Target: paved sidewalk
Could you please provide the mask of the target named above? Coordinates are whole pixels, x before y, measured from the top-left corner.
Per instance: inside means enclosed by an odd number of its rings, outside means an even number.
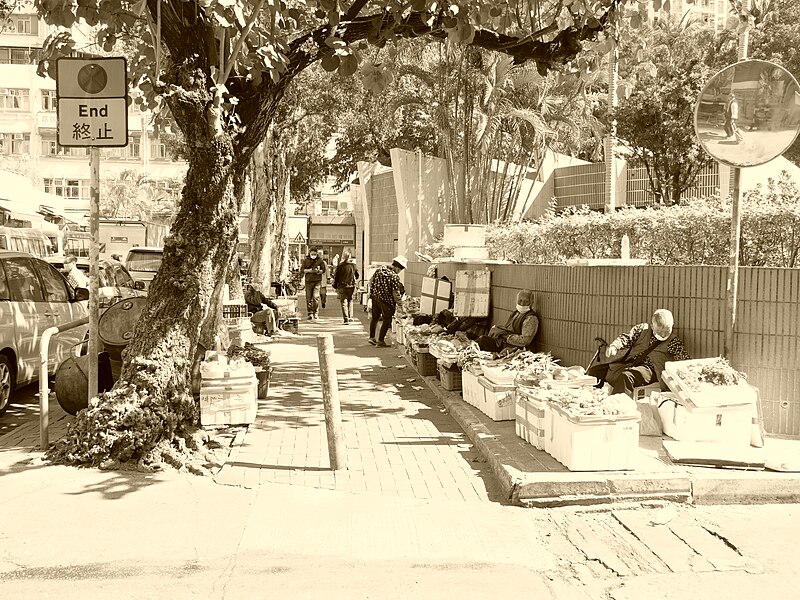
[[[378,348],[368,344],[366,315],[359,305],[356,310],[363,323],[343,324],[338,309],[329,304],[317,322],[300,321],[300,338],[281,338],[266,346],[272,352],[273,370],[268,399],[259,402],[257,422],[249,427],[216,478],[219,483],[252,487],[265,483],[278,483],[351,492],[426,499],[478,502],[503,499],[498,495],[499,487],[487,464],[421,377],[406,361],[401,348]],[[348,469],[335,472],[329,466],[316,341],[316,335],[325,332],[333,334]]]

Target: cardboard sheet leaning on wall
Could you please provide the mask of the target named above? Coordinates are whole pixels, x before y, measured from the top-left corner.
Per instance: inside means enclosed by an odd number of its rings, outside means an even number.
[[[488,317],[490,308],[490,296],[491,270],[469,271],[456,271],[454,315],[458,317]]]

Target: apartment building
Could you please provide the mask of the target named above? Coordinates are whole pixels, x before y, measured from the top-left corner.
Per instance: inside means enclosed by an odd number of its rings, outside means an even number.
[[[695,18],[706,26],[717,31],[726,27],[728,19],[732,17],[729,0],[671,0],[669,14],[678,19],[681,19],[687,16]]]
[[[42,44],[53,28],[37,18],[33,7],[22,7],[11,16],[9,27],[0,34],[0,137],[0,155],[7,159],[29,160],[41,178],[43,191],[64,197],[64,216],[70,221],[84,224],[89,210],[90,176],[87,148],[65,148],[57,144],[56,81],[40,77],[35,73]],[[166,193],[178,193],[167,183],[176,178],[182,179],[187,167],[185,162],[171,160],[164,143],[153,134],[148,113],[141,112],[131,103],[128,116],[129,142],[127,147],[101,149],[101,180],[125,170],[136,170],[145,174],[152,180],[160,182]],[[91,30],[84,24],[73,27],[73,37],[79,42],[76,47],[91,50]]]

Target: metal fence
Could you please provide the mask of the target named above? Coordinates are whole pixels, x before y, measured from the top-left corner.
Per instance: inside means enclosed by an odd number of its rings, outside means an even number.
[[[656,308],[669,308],[675,316],[676,328],[692,357],[718,356],[722,351],[727,314],[726,291],[726,267],[704,266],[573,267],[557,265],[486,265],[441,263],[437,272],[454,282],[456,270],[489,268],[492,272],[492,323],[504,322],[514,307],[516,292],[523,287],[534,291],[541,325],[537,340],[538,351],[549,351],[565,365],[588,363],[595,349],[593,340],[597,336],[610,340],[636,323],[647,321]],[[731,358],[734,366],[747,374],[750,382],[760,389],[764,424],[767,431],[774,434],[800,435],[800,365],[798,359],[800,328],[800,270],[791,269],[745,267],[740,270],[736,336]],[[417,297],[428,263],[411,263],[405,273],[406,290]]]

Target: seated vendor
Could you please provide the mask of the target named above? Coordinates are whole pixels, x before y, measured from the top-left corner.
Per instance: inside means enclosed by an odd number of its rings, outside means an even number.
[[[667,361],[689,360],[682,341],[673,330],[674,321],[672,313],[665,309],[658,309],[653,314],[650,323],[641,323],[636,325],[627,333],[623,333],[608,345],[599,357],[598,363],[588,369],[587,374],[598,378],[600,388],[606,381],[613,387],[613,393],[627,393],[631,395],[634,388],[662,381],[661,376]],[[662,390],[667,388],[662,382]]]
[[[499,352],[509,349],[523,349],[528,347],[532,342],[538,331],[539,325],[539,319],[532,307],[532,293],[527,290],[522,290],[517,294],[516,309],[511,315],[504,326],[492,326],[488,334],[477,339],[477,343],[482,350],[490,352]]]
[[[255,331],[258,333],[272,334],[277,327],[277,320],[278,306],[270,299],[252,285],[248,284],[245,291],[245,301],[247,305]]]

